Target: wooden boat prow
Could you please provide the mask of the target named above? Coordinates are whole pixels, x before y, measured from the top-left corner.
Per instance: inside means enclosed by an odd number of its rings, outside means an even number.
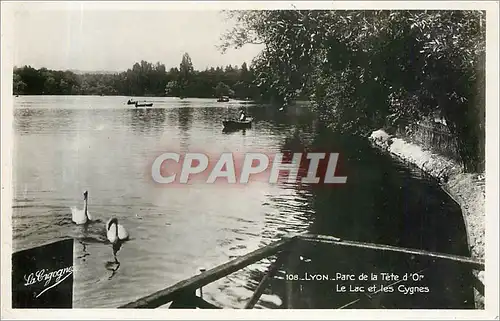
[[[329,235],[313,234],[305,232],[297,234],[285,236],[278,240],[210,269],[204,269],[201,273],[131,302],[120,306],[117,308],[158,308],[172,302],[169,308],[214,309],[224,308],[213,304],[203,299],[202,287],[206,286],[235,272],[243,269],[265,258],[276,256],[256,287],[251,298],[245,304],[245,309],[252,309],[265,291],[273,277],[277,274],[280,269],[289,271],[293,275],[295,265],[293,260],[296,256],[297,242],[303,242],[321,244],[334,247],[353,248],[360,248],[369,251],[392,253],[399,255],[405,255],[409,258],[417,257],[458,263],[469,268],[484,271],[485,267],[484,261],[469,257],[452,254],[428,251],[420,249],[399,247],[390,245],[348,240]],[[285,278],[284,283],[285,295],[284,308],[293,309],[301,308],[296,303],[304,298],[294,298],[293,294],[296,281]],[[365,293],[353,293],[352,301],[346,304],[339,302],[338,308],[344,308],[358,302]],[[476,289],[485,289],[481,280],[476,284],[471,285]],[[380,291],[371,295],[383,294],[384,292]]]

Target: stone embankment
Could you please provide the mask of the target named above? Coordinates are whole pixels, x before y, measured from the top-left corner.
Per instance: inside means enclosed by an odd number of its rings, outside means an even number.
[[[427,150],[421,146],[410,142],[402,138],[393,136],[382,130],[375,130],[369,138],[372,143],[399,158],[416,166],[439,181],[441,186],[461,207],[468,238],[469,246],[472,258],[484,260],[485,256],[485,174],[464,173],[460,165],[450,159]],[[484,308],[484,299],[476,290],[476,306],[479,308]],[[484,283],[484,271],[475,271],[474,274],[480,281]]]

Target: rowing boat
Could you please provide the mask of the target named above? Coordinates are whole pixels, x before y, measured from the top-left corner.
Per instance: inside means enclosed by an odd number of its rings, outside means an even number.
[[[229,97],[225,96],[221,96],[223,97],[219,97],[217,100],[217,102],[229,102]]]
[[[153,103],[147,103],[141,104],[137,102],[135,103],[135,107],[149,107],[153,106]]]
[[[246,128],[250,128],[253,120],[254,119],[249,117],[242,121],[238,120],[224,120],[223,123],[224,129],[233,129]]]

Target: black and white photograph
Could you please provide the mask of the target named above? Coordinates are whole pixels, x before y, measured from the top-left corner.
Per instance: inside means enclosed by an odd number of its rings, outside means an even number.
[[[344,309],[369,318],[385,311],[406,310],[402,317],[438,312],[454,317],[498,317],[498,2],[315,2],[196,2],[2,1],[2,318],[38,317],[62,309],[79,309],[86,316],[112,309],[108,316],[130,318],[135,315],[122,309],[158,309],[158,317],[171,318],[173,311],[256,310],[264,314],[237,314],[259,318],[280,310],[285,318],[355,318]]]

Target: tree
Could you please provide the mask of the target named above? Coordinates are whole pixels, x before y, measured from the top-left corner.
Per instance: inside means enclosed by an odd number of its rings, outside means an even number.
[[[234,91],[226,84],[222,82],[219,82],[215,88],[216,96],[220,97],[221,96],[230,96],[234,95]]]
[[[248,72],[248,67],[246,62],[244,62],[241,67],[241,72],[244,73]]]
[[[22,79],[20,75],[16,73],[14,73],[13,86],[13,92],[15,95],[23,93],[27,85],[26,84]]]
[[[272,10],[268,11],[229,11],[229,17],[235,19],[236,25],[223,36],[222,50],[232,47],[238,48],[247,43],[263,43],[266,47],[252,63],[255,73],[255,82],[260,96],[264,99],[284,103],[308,93],[321,121],[337,130],[354,133],[366,133],[374,129],[403,122],[414,122],[436,112],[446,119],[451,132],[458,137],[462,162],[467,169],[473,170],[485,155],[476,146],[484,146],[484,89],[485,13],[479,11],[329,11]]]
[[[53,76],[48,76],[45,81],[44,84],[44,90],[45,94],[54,94],[56,90],[56,82]]]
[[[167,83],[165,90],[166,95],[169,96],[175,97],[179,95],[179,87],[177,81],[173,80],[172,80]]]
[[[49,70],[45,68],[37,69],[27,66],[20,68],[14,68],[13,89],[15,93],[69,95],[75,94],[88,95],[113,95],[136,96],[181,96],[180,90],[181,70],[177,68],[171,68],[167,71],[164,65],[158,62],[154,64],[146,61],[136,63],[124,72],[112,74],[106,73],[92,73],[76,74],[70,71],[61,71]],[[184,83],[183,97],[215,97],[217,85],[222,82],[232,90],[223,90],[224,94],[243,98],[249,95],[248,88],[252,88],[251,82],[253,81],[252,71],[247,68],[228,68],[227,72],[220,67],[216,68],[212,67],[202,71],[195,71],[188,56],[184,56],[183,70],[189,81]]]
[[[194,70],[192,62],[190,57],[188,53],[184,53],[179,69],[179,76],[178,80],[179,86],[179,93],[181,97],[184,97],[189,94],[188,86],[192,80],[192,78]]]

